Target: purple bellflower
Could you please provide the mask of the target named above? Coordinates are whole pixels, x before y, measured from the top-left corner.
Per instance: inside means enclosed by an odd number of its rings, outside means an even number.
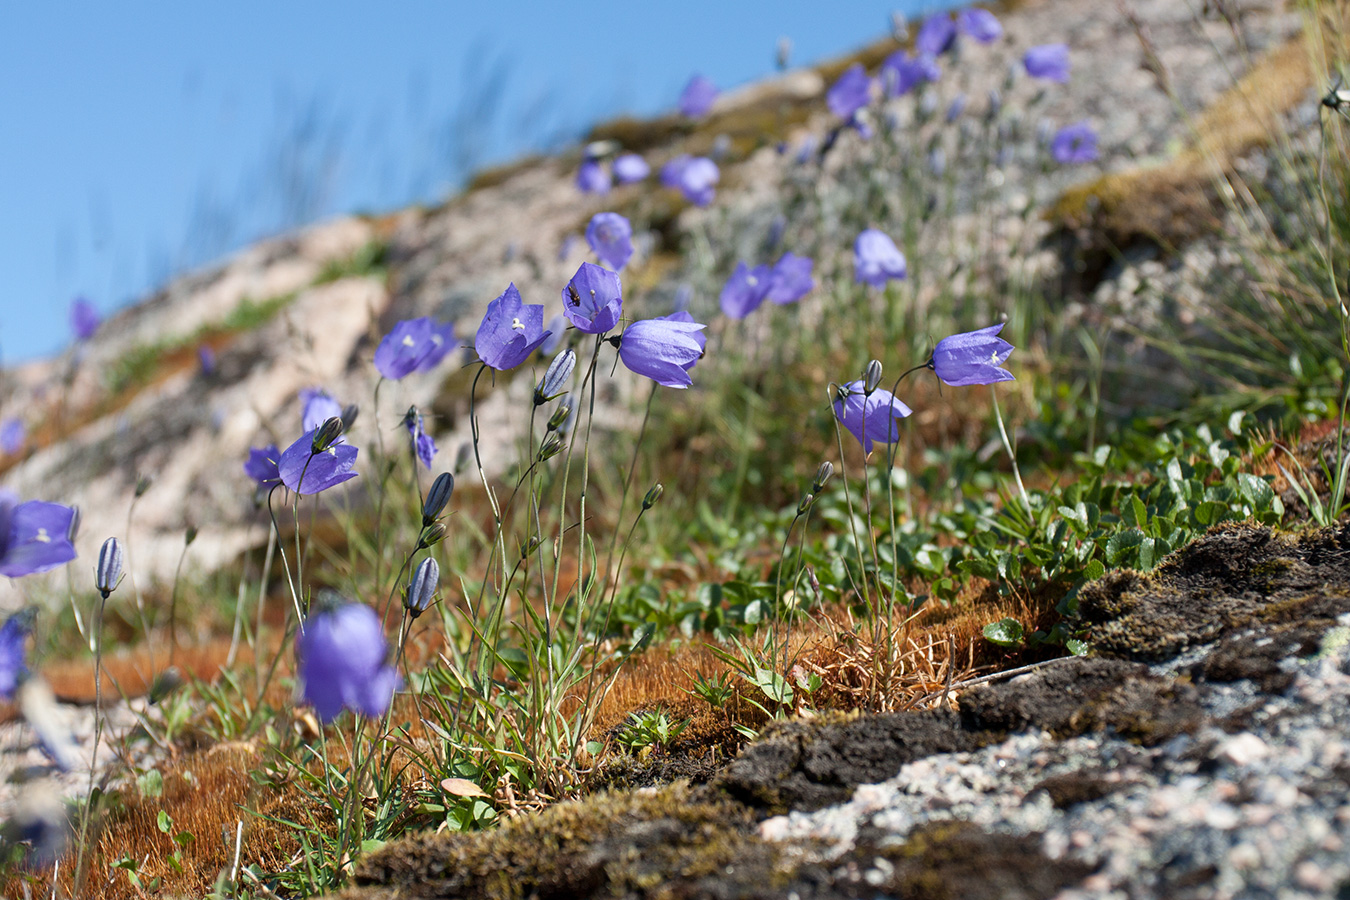
[[[281,454],[278,463],[278,473],[283,484],[292,491],[301,495],[315,494],[356,477],[357,473],[352,472],[359,450],[344,442],[337,442],[326,448],[316,452],[313,446],[316,430],[310,430]]]
[[[375,353],[374,360],[377,369],[384,378],[398,381],[414,371],[425,372],[438,365],[454,347],[452,323],[438,324],[428,316],[416,319],[400,321],[382,340]]]
[[[1001,367],[1013,350],[1013,345],[997,336],[1005,323],[1000,323],[976,331],[949,336],[939,341],[928,364],[942,381],[951,386],[962,386],[993,383],[1014,380],[1014,375]]]
[[[766,297],[771,286],[769,266],[760,264],[752,269],[743,262],[739,262],[736,268],[725,284],[720,295],[720,306],[724,314],[733,319],[743,319],[756,309]]]
[[[923,81],[936,82],[941,76],[941,68],[935,57],[928,55],[919,55],[914,58],[900,49],[890,55],[882,64],[880,72],[880,79],[888,95],[893,97],[907,94]]]
[[[543,330],[543,304],[524,305],[516,286],[512,282],[503,294],[490,303],[476,335],[475,349],[484,364],[501,371],[511,370],[523,362],[549,337],[550,332]]]
[[[777,304],[785,304],[797,301],[814,289],[815,283],[812,273],[814,261],[810,258],[786,252],[773,267],[769,275],[769,285],[766,298]]]
[[[860,233],[855,241],[854,250],[855,282],[868,284],[874,286],[884,286],[889,279],[902,279],[906,277],[906,259],[888,235],[876,229],[867,229]]]
[[[1095,161],[1098,157],[1098,139],[1096,133],[1087,121],[1082,121],[1061,127],[1051,140],[1050,149],[1052,157],[1060,164],[1079,164]]]
[[[612,165],[613,177],[619,184],[627,184],[641,181],[648,177],[651,170],[649,164],[639,155],[632,153],[624,153],[616,157]]]
[[[0,629],[0,699],[13,700],[21,679],[28,671],[26,664],[26,638],[31,632],[36,616],[36,609],[28,608],[11,615]]]
[[[414,406],[408,412],[404,420],[404,424],[408,431],[417,458],[426,468],[430,469],[432,461],[438,450],[431,436],[423,430],[423,418]]]
[[[937,57],[951,48],[956,36],[956,26],[949,14],[944,12],[929,16],[922,24],[915,39],[914,46],[917,54]]]
[[[622,311],[622,286],[618,274],[591,263],[587,262],[582,264],[562,293],[565,314],[574,326],[584,333],[600,334],[610,331],[618,324]]]
[[[1070,75],[1070,64],[1068,47],[1063,42],[1032,47],[1027,50],[1023,60],[1026,71],[1031,76],[1061,83],[1069,82]]]
[[[971,7],[957,12],[956,24],[960,33],[982,44],[988,44],[997,40],[1003,33],[1002,25],[992,12],[978,7]]]
[[[871,98],[872,79],[867,76],[861,63],[855,63],[844,72],[827,92],[826,97],[827,106],[834,115],[846,120],[851,120],[857,112],[868,104]]]
[[[387,663],[388,648],[378,615],[370,607],[354,602],[319,609],[307,617],[296,645],[303,698],[313,705],[323,723],[331,722],[346,707],[369,717],[379,716],[387,711],[398,683],[397,671]]]
[[[316,429],[330,418],[342,416],[342,408],[340,404],[322,389],[314,388],[303,388],[299,394],[302,405],[302,431],[311,431]]]
[[[840,424],[861,442],[865,455],[871,453],[874,442],[890,443],[898,439],[899,431],[896,421],[911,414],[911,409],[887,390],[877,388],[869,395],[865,394],[865,385],[861,379],[840,386],[838,396],[833,405],[836,417]]]
[[[715,84],[709,79],[697,73],[690,80],[683,89],[679,99],[679,110],[684,116],[692,118],[699,118],[705,115],[710,111],[719,92]]]
[[[244,472],[257,483],[258,487],[262,489],[269,489],[281,481],[279,466],[280,452],[276,445],[272,444],[262,448],[250,448],[248,460],[244,464]]]
[[[694,322],[690,313],[682,312],[663,317],[636,322],[628,326],[622,334],[619,347],[620,358],[626,367],[637,374],[648,377],[661,385],[674,388],[687,388],[693,383],[687,371],[702,357],[707,339],[701,332],[707,326]]]
[[[586,240],[591,249],[605,266],[617,272],[622,270],[633,254],[632,228],[628,218],[614,212],[601,212],[592,217],[585,233]]]
[[[76,510],[68,506],[41,501],[19,502],[14,494],[0,489],[0,575],[15,578],[47,571],[76,558],[73,541],[78,519]]]
[[[75,337],[80,341],[86,341],[93,337],[101,324],[101,318],[94,305],[82,296],[74,300],[70,308],[70,324]]]
[[[708,206],[715,197],[715,187],[720,179],[720,171],[713,161],[705,157],[694,157],[687,155],[681,155],[671,159],[661,168],[661,182],[664,186],[678,190],[691,202],[699,206]]]
[[[23,450],[26,440],[26,430],[22,420],[15,418],[9,418],[0,423],[0,450],[7,455],[16,455]]]
[[[576,182],[578,188],[582,193],[602,195],[607,194],[611,188],[611,178],[599,161],[592,159],[587,159],[579,166]]]

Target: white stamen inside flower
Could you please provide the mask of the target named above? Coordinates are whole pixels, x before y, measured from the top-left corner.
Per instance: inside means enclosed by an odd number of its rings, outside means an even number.
[[[525,326],[523,322],[517,317],[513,317],[511,328],[515,330],[525,330]]]
[[[40,527],[36,536],[37,541],[45,543],[50,543],[51,539],[45,528]]]
[[[413,339],[410,335],[405,335],[401,342],[403,346],[408,347],[414,347],[415,343]]]

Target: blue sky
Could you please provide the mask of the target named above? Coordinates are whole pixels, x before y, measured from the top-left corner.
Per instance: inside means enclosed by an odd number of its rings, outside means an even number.
[[[722,2],[539,2],[267,3],[238,0],[212,7],[195,3],[35,3],[7,5],[0,19],[0,263],[5,274],[0,302],[0,360],[7,364],[56,352],[69,341],[68,305],[82,294],[105,314],[140,297],[175,274],[294,224],[350,210],[379,211],[446,196],[468,168],[571,142],[589,123],[620,112],[649,114],[669,109],[690,74],[700,72],[727,88],[770,74],[779,36],[791,38],[796,65],[834,56],[885,34],[892,10],[911,13],[941,0]]]

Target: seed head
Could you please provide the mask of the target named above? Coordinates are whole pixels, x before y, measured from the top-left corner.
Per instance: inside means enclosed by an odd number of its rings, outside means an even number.
[[[561,435],[555,431],[550,431],[543,440],[537,455],[537,460],[540,462],[546,461],[559,453],[563,448],[563,440]]]

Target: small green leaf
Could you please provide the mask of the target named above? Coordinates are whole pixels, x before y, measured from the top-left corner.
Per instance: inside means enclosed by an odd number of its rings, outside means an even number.
[[[1084,568],[1083,574],[1083,578],[1088,581],[1094,581],[1104,576],[1106,570],[1104,565],[1099,559],[1091,559]]]
[[[159,810],[157,817],[157,823],[159,830],[163,833],[168,834],[172,828],[173,823],[171,818],[165,810]]]
[[[1126,564],[1127,558],[1132,559],[1136,548],[1143,542],[1144,538],[1143,532],[1136,528],[1129,528],[1114,535],[1108,540],[1105,553],[1107,563],[1114,566]]]
[[[1085,642],[1077,639],[1067,639],[1064,644],[1065,648],[1074,656],[1082,656],[1086,655],[1089,649],[1089,645]]]
[[[983,630],[983,636],[988,640],[997,645],[1006,647],[1019,646],[1022,642],[1024,635],[1024,627],[1014,618],[1005,618],[999,621],[985,626]]]

